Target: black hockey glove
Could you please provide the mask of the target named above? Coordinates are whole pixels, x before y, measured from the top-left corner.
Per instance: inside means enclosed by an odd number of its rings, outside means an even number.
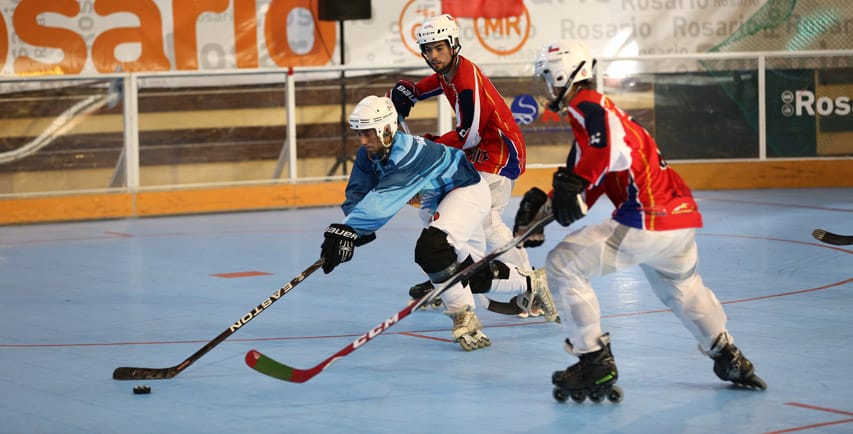
[[[338,265],[351,259],[354,253],[355,246],[358,236],[353,228],[344,224],[331,224],[326,229],[324,235],[324,240],[321,247],[321,257],[326,258],[322,268],[325,274],[329,274]]]
[[[409,116],[411,108],[419,101],[418,94],[415,84],[407,80],[398,80],[390,91],[389,96],[393,103],[398,114],[404,118]]]
[[[546,193],[537,187],[533,187],[524,194],[515,217],[513,233],[516,237],[527,231],[530,224],[544,217],[544,213],[550,211],[550,206],[547,206],[548,198]],[[523,243],[523,247],[537,247],[544,244],[544,227],[528,236]]]
[[[568,226],[575,221],[581,218],[586,214],[587,208],[584,199],[580,194],[586,189],[588,182],[575,174],[569,169],[565,167],[561,167],[554,173],[553,180],[552,206],[554,215],[556,221],[563,226]]]

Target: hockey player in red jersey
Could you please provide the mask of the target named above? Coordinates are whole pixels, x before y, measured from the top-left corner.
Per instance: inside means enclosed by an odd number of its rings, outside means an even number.
[[[621,389],[614,385],[618,376],[608,333],[602,332],[599,303],[590,283],[590,277],[604,275],[632,265],[639,265],[656,296],[675,314],[698,341],[699,349],[714,360],[714,371],[719,378],[742,386],[765,390],[767,385],[754,373],[754,367],[735,345],[726,328],[727,317],[720,303],[696,271],[697,262],[696,229],[702,226],[701,215],[689,189],[681,178],[662,158],[655,141],[646,130],[591,85],[595,61],[581,44],[570,42],[554,42],[544,46],[535,63],[535,76],[541,85],[545,106],[569,120],[575,139],[564,166],[554,173],[551,194],[535,188],[525,193],[516,216],[516,226],[519,234],[542,213],[552,212],[558,223],[565,227],[584,216],[587,209],[605,194],[615,207],[611,218],[603,222],[586,226],[568,235],[548,253],[546,267],[549,286],[559,292],[562,303],[563,323],[568,336],[565,342],[566,351],[580,359],[577,364],[553,373],[554,395],[558,401],[608,398],[614,401],[621,399]]]
[[[513,238],[511,229],[503,223],[502,214],[509,200],[515,181],[525,171],[526,151],[522,135],[504,98],[476,64],[459,54],[461,47],[458,25],[453,17],[445,14],[428,18],[415,33],[423,58],[435,73],[415,83],[405,80],[397,81],[389,94],[399,114],[408,118],[411,109],[418,101],[443,95],[455,111],[457,122],[456,128],[438,137],[424,135],[438,143],[464,150],[468,159],[488,183],[491,191],[491,212],[484,222],[487,252],[506,243]],[[501,256],[502,261],[531,276],[531,282],[546,282],[541,272],[532,271],[526,252],[522,247]],[[413,287],[410,293],[415,299],[432,288],[428,281]],[[541,309],[525,306],[522,316],[542,313]],[[555,320],[557,313],[545,313],[549,321]]]

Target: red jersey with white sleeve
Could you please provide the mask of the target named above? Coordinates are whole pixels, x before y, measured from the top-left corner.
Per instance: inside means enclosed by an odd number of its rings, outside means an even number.
[[[649,133],[605,96],[593,90],[581,89],[571,100],[568,107],[569,119],[576,140],[567,160],[567,167],[590,183],[585,195],[587,203],[590,207],[602,194],[606,194],[616,208],[612,215],[613,219],[627,226],[645,230],[664,230],[702,227],[702,218],[689,188],[678,174],[670,168],[661,156],[656,143]]]
[[[457,122],[455,130],[445,133],[434,141],[465,151],[468,159],[478,171],[500,175],[514,180],[524,172],[526,161],[526,150],[520,129],[514,120],[513,115],[502,96],[487,77],[481,71],[477,65],[460,55],[458,59],[458,69],[449,83],[443,74],[435,73],[423,79],[416,84],[419,99],[423,100],[443,93],[455,111]]]

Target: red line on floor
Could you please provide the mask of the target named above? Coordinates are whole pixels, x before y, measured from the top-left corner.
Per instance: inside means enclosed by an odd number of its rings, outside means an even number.
[[[199,340],[186,340],[184,341],[129,342],[97,343],[37,344],[0,344],[0,348],[28,348],[51,347],[108,346],[171,344],[181,344],[207,342]],[[853,282],[853,277],[842,281],[814,288],[756,297],[722,302],[724,304],[738,303],[748,301],[753,301],[777,297],[794,295],[831,288]],[[229,341],[266,341],[334,338],[343,337],[357,337],[361,334],[342,334],[327,336],[306,336],[284,337],[237,339],[229,339]],[[670,312],[669,309],[653,310],[605,315],[601,318],[611,318],[635,316],[665,312]],[[489,328],[523,326],[546,323],[539,319],[538,321],[525,321],[509,324],[494,324],[484,325],[484,328]],[[386,334],[404,334],[446,331],[450,329],[435,329],[431,330],[416,330],[409,332],[389,332]]]
[[[810,429],[853,422],[853,418],[849,419],[846,419],[835,421],[799,426],[776,431],[768,432],[764,434],[780,434],[808,430]],[[844,415],[853,416],[853,412],[850,412],[805,404],[793,402],[789,402],[784,404],[802,408],[827,412],[840,414]]]
[[[445,342],[450,342],[450,343],[454,342],[453,340],[449,339],[431,336],[420,334],[409,332],[401,332],[397,334],[420,338],[435,340]]]
[[[847,284],[853,282],[853,278],[848,278],[848,279],[818,287],[781,293],[728,301],[722,301],[721,304],[730,304],[754,301],[779,297],[795,295],[800,294],[817,291]],[[633,316],[665,312],[670,312],[670,309],[658,309],[654,310],[606,315],[602,315],[602,318],[611,318]]]
[[[758,240],[763,240],[781,242],[805,245],[840,251],[849,254],[853,254],[853,250],[847,249],[840,247],[828,245],[824,243],[819,243],[807,241],[792,240],[786,239],[762,236],[741,235],[733,234],[729,234],[709,233],[703,232],[701,233],[697,233],[697,236],[706,236],[726,238],[738,238]]]
[[[800,431],[816,428],[847,423],[853,422],[853,419],[844,419],[844,420],[815,424],[808,425],[781,430],[768,432],[764,434],[779,434]]]
[[[853,416],[853,412],[849,412],[840,410],[821,407],[806,404],[791,402],[786,403],[786,405],[794,406],[803,408],[816,410],[840,414],[848,416]]]

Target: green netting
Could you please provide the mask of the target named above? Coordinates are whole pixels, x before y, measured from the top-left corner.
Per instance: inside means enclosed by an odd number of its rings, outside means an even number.
[[[817,50],[840,50],[853,48],[853,3],[849,0],[770,0],[724,41],[708,51],[713,52],[784,51]]]
[[[769,0],[724,41],[709,50],[709,52],[757,52],[853,49],[853,0]],[[784,92],[796,89],[818,92],[817,84],[822,74],[836,74],[840,70],[851,71],[853,59],[827,56],[775,59],[767,64],[766,84],[767,130],[767,155],[773,157],[816,156],[823,142],[838,140],[838,135],[825,134],[817,127],[820,118],[797,118],[781,112],[779,96]],[[724,68],[725,62],[707,61],[701,63],[742,112],[745,121],[758,131],[758,102],[756,92],[744,92],[745,89],[757,89],[757,68]],[[823,122],[833,126],[832,117],[827,117]],[[853,86],[853,77],[841,86]]]

